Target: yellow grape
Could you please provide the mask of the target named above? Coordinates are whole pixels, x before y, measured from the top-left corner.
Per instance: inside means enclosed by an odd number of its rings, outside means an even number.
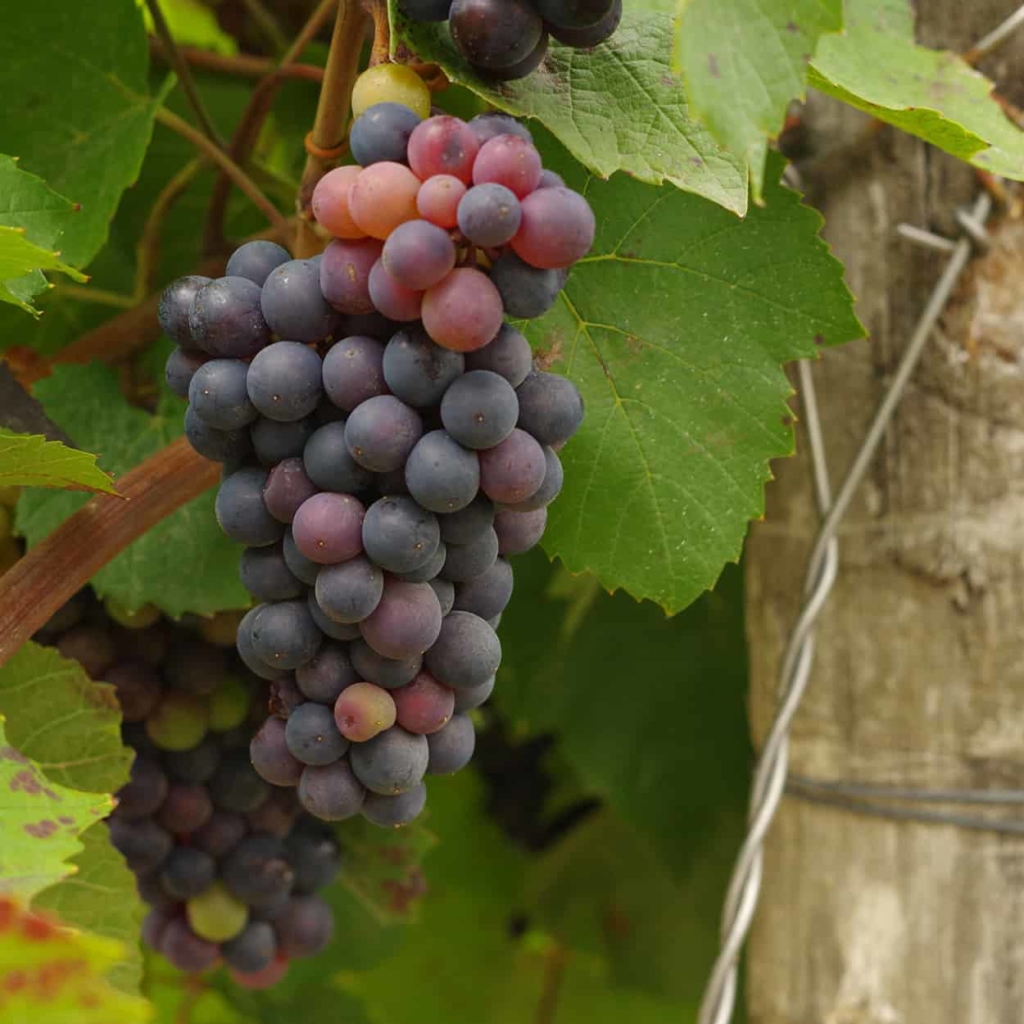
[[[356,118],[374,105],[385,102],[394,102],[405,106],[424,119],[430,116],[431,100],[430,91],[417,73],[405,65],[386,63],[367,69],[356,81],[352,95],[352,113]]]
[[[195,934],[205,940],[216,943],[228,941],[243,930],[248,920],[248,908],[232,896],[220,882],[216,882],[199,895],[189,900],[186,905],[188,922]]]

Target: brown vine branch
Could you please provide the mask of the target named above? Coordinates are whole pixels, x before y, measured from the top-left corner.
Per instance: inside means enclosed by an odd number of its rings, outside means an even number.
[[[201,133],[183,119],[165,108],[159,108],[156,117],[157,121],[187,139],[202,153],[218,165],[260,210],[274,227],[283,230],[287,225],[287,220],[245,172],[226,152],[214,145]]]
[[[386,3],[370,2],[370,12],[373,22],[373,43],[369,63],[371,67],[388,61],[390,57],[390,25]]]
[[[109,561],[161,520],[217,483],[220,469],[194,452],[185,438],[179,438],[116,481],[121,496],[97,495],[15,564],[0,580],[0,666]]]
[[[203,157],[197,157],[182,167],[161,190],[153,205],[136,248],[137,263],[133,295],[136,303],[141,303],[154,288],[159,259],[162,228],[167,215],[178,199],[183,195],[206,162]]]
[[[158,0],[145,0],[157,33],[163,45],[166,56],[177,74],[179,81],[208,141],[222,151],[225,145],[206,110],[187,64],[182,57],[161,9]]]
[[[269,58],[243,53],[229,56],[193,47],[179,46],[177,51],[190,66],[205,70],[244,77],[260,79],[267,75],[276,74],[283,78],[323,82],[324,69],[314,64],[293,63],[279,67]],[[150,36],[149,44],[152,57],[171,63],[166,51],[159,39]]]
[[[312,194],[317,183],[334,162],[314,154],[315,150],[334,151],[343,144],[350,106],[350,95],[358,73],[359,59],[366,34],[366,15],[358,0],[340,0],[317,110],[309,140],[312,144],[303,172],[297,198],[297,207],[302,217],[309,219]]]
[[[308,46],[319,32],[336,6],[338,0],[322,0],[282,58],[277,68],[257,85],[236,127],[229,149],[230,156],[239,165],[245,165],[258,139],[261,128],[270,112],[274,97],[281,83],[287,76],[286,71]],[[204,227],[204,252],[209,253],[219,250],[224,244],[224,223],[232,178],[222,172],[215,183]],[[321,72],[321,83],[325,75]]]

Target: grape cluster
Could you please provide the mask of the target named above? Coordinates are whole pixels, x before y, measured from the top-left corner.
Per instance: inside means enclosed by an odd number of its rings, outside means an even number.
[[[180,345],[167,364],[168,382],[190,401],[185,430],[199,453],[226,464],[215,508],[223,531],[244,546],[240,578],[258,603],[240,622],[236,646],[245,665],[272,684],[272,714],[252,740],[251,761],[261,776],[277,787],[297,787],[300,804],[318,818],[334,822],[359,814],[384,828],[407,824],[421,812],[426,798],[424,775],[454,773],[470,760],[476,739],[469,712],[488,700],[502,652],[495,629],[513,590],[510,556],[531,549],[544,533],[548,506],[563,486],[558,451],[583,421],[583,401],[569,380],[534,369],[529,343],[502,315],[537,316],[553,302],[570,264],[588,251],[594,219],[585,201],[544,170],[532,142],[516,122],[494,115],[467,124],[449,116],[426,119],[389,99],[369,106],[352,127],[351,147],[365,166],[333,170],[318,185],[312,204],[321,226],[336,236],[319,258],[297,261],[269,242],[246,243],[230,258],[227,277],[210,282],[188,277],[172,284],[161,300],[161,325]]]
[[[333,912],[315,892],[333,881],[340,867],[340,848],[330,829],[303,812],[293,792],[274,789],[251,768],[248,745],[267,705],[266,684],[250,674],[233,654],[189,631],[161,620],[155,610],[129,616],[108,605],[103,609],[82,593],[59,612],[38,636],[81,664],[90,676],[113,684],[122,710],[124,741],[136,751],[129,782],[117,793],[117,805],[108,822],[110,838],[134,872],[141,897],[151,908],[143,927],[143,940],[181,970],[198,973],[224,960],[237,983],[254,989],[269,986],[284,976],[290,959],[313,955],[325,946],[333,934]]]
[[[617,29],[622,17],[623,0],[402,0],[402,10],[411,20],[433,22],[447,21],[452,40],[465,59],[481,74],[501,82],[526,77],[539,66],[547,51],[549,35],[564,45],[578,49],[590,48],[609,39]]]

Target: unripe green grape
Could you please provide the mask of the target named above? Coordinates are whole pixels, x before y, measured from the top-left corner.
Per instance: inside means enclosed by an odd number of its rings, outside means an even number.
[[[232,675],[223,680],[221,684],[208,698],[210,731],[225,732],[243,723],[246,719],[249,711],[251,699],[249,689],[241,680]]]
[[[165,694],[157,708],[145,723],[146,732],[152,742],[160,749],[170,751],[185,751],[196,747],[206,734],[209,722],[209,708],[206,700],[197,696],[182,692],[172,691]]]
[[[246,926],[248,919],[248,909],[245,904],[234,898],[221,883],[216,882],[200,895],[189,900],[186,905],[187,919],[194,933],[201,938],[214,943],[226,942],[240,933]]]

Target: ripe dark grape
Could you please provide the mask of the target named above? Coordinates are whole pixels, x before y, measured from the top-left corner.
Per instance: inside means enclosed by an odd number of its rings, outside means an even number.
[[[386,658],[404,660],[424,653],[436,640],[441,630],[442,619],[440,605],[432,588],[427,584],[410,583],[386,578],[383,597],[375,612],[358,626],[363,637],[376,652]]]
[[[314,590],[310,590],[307,596],[307,606],[314,621],[321,632],[327,637],[338,640],[347,641],[353,640],[360,635],[358,625],[337,623],[326,615],[317,603]]]
[[[565,283],[565,271],[540,269],[529,265],[513,252],[505,250],[490,269],[490,278],[499,293],[506,313],[510,316],[522,319],[533,319],[541,316],[552,308]]]
[[[406,463],[406,483],[412,497],[423,507],[433,512],[442,513],[456,512],[470,504],[478,493],[480,481],[479,461],[476,453],[461,446],[445,430],[436,430],[424,435],[413,449]]]
[[[184,919],[174,919],[169,922],[163,930],[160,939],[159,952],[175,967],[187,973],[198,973],[215,965],[220,957],[220,950],[217,944],[196,936]]]
[[[356,493],[366,489],[372,482],[372,472],[358,465],[352,457],[346,445],[345,436],[345,425],[342,421],[325,424],[315,431],[306,444],[303,456],[304,467],[309,480],[321,489],[348,494]]]
[[[422,308],[423,324],[431,338],[441,346],[459,352],[470,352],[483,347],[497,335],[502,323],[503,309],[501,296],[496,286],[487,275],[472,267],[460,267],[451,272],[443,281],[425,292]]]
[[[306,473],[303,461],[300,457],[290,457],[281,461],[269,471],[264,487],[263,496],[267,510],[274,518],[283,523],[291,523],[295,514],[304,501],[316,493],[317,488]]]
[[[290,716],[286,724],[286,742],[291,753],[305,765],[325,765],[330,764],[342,757],[348,747],[348,742],[338,731],[330,708],[315,702],[308,702],[295,710]]]
[[[291,257],[285,249],[273,242],[265,240],[255,240],[244,244],[235,251],[229,259],[226,268],[226,275],[245,278],[262,287],[270,273],[279,266],[290,261]]]
[[[495,632],[482,618],[464,611],[452,611],[444,620],[437,640],[425,655],[424,665],[434,678],[450,687],[458,689],[478,687],[497,671],[501,658],[501,644]]]
[[[387,690],[368,682],[357,682],[343,691],[336,700],[333,713],[336,726],[341,735],[352,742],[364,743],[395,724],[396,710],[394,701]]]
[[[498,540],[494,529],[489,529],[467,545],[449,545],[445,562],[440,574],[443,578],[455,583],[463,583],[474,579],[486,573],[495,563],[498,556]]]
[[[518,231],[522,217],[521,205],[515,194],[503,185],[491,182],[472,187],[461,200],[458,209],[458,225],[460,230],[472,244],[484,247],[497,247],[508,243]]]
[[[185,414],[185,434],[189,442],[196,452],[212,461],[225,463],[245,459],[253,450],[248,429],[225,431],[211,427],[202,421],[190,407]]]
[[[402,104],[386,102],[373,105],[355,120],[349,133],[349,147],[354,160],[364,167],[382,161],[407,163],[407,148],[410,137],[421,121],[418,115]]]
[[[197,291],[190,307],[188,317],[189,330],[196,345],[209,355],[235,359],[245,359],[254,356],[270,341],[271,331],[261,309],[261,288],[243,277],[225,277],[209,282]]]
[[[490,620],[504,611],[512,595],[514,584],[512,567],[506,559],[498,557],[488,569],[464,582],[459,583],[455,588],[453,606],[455,610],[470,612],[485,620]]]
[[[294,786],[298,784],[304,766],[290,751],[285,739],[285,723],[279,718],[269,716],[250,742],[250,758],[254,768],[263,779],[276,786]]]
[[[481,706],[489,699],[494,689],[496,677],[492,677],[484,683],[474,688],[455,691],[455,714],[458,715]]]
[[[529,498],[513,505],[503,506],[509,510],[517,512],[530,512],[545,507],[555,500],[562,488],[564,480],[563,468],[556,452],[548,446],[543,447],[546,465],[544,479],[539,489]]]
[[[189,313],[194,299],[199,290],[211,282],[211,278],[195,275],[178,278],[162,292],[158,307],[158,318],[161,328],[165,334],[185,349],[194,349],[198,347],[192,337],[189,321]]]
[[[270,788],[267,782],[258,775],[249,762],[247,753],[224,758],[209,786],[210,794],[217,809],[244,814],[253,811],[269,796]]]
[[[326,766],[309,766],[304,769],[298,788],[298,796],[303,807],[311,814],[324,821],[339,821],[348,819],[359,813],[365,796],[365,789],[353,773],[348,761],[343,759]]]
[[[140,661],[125,661],[106,669],[103,675],[104,681],[115,687],[118,702],[121,708],[123,720],[127,722],[141,722],[153,712],[161,698],[162,686],[159,674],[150,666]]]
[[[516,135],[533,145],[533,138],[528,128],[510,115],[495,111],[479,114],[467,123],[481,145],[493,138],[500,135]]]
[[[315,590],[317,603],[328,617],[340,623],[358,623],[371,614],[379,603],[383,592],[383,574],[380,568],[368,559],[360,557],[338,565],[325,566],[318,575]]]
[[[547,508],[542,508],[535,511],[522,513],[502,511],[495,516],[494,528],[499,540],[499,553],[504,556],[522,554],[536,546],[543,535],[547,520]]]
[[[252,630],[252,642],[256,654],[268,664],[279,669],[289,670],[296,668],[312,659],[316,654],[322,641],[322,635],[312,618],[305,602],[298,600],[293,600],[262,605],[253,623]]]
[[[258,459],[268,468],[272,468],[284,460],[301,457],[309,440],[316,428],[314,418],[308,417],[294,421],[280,422],[261,416],[253,423],[250,429],[252,445]]]
[[[315,350],[293,341],[279,341],[260,352],[249,365],[247,376],[248,394],[253,404],[264,417],[281,422],[300,420],[314,411],[320,396],[322,381],[322,363]]]
[[[350,495],[322,492],[311,497],[298,509],[292,524],[292,532],[299,551],[307,557],[320,564],[334,564],[348,560],[360,554],[363,548],[362,533],[365,510],[360,501]]]
[[[442,612],[442,616],[446,616],[452,610],[454,603],[454,584],[449,581],[439,578],[429,580],[429,584],[434,591],[438,599]]]
[[[108,824],[111,843],[125,858],[131,870],[139,874],[147,873],[157,868],[171,852],[174,844],[172,835],[150,818],[145,818],[135,821],[128,821],[114,817]]]
[[[320,564],[306,557],[297,546],[291,528],[285,534],[282,544],[282,550],[285,561],[291,571],[308,586],[314,585],[320,568]]]
[[[426,771],[429,755],[427,740],[424,736],[412,734],[395,725],[364,743],[359,743],[353,746],[350,757],[353,772],[362,784],[370,791],[384,795],[396,795],[412,789],[421,782]]]
[[[293,829],[284,842],[295,873],[295,891],[302,893],[311,893],[330,884],[338,875],[341,865],[341,854],[337,840],[331,830],[306,819]]]
[[[390,796],[373,793],[368,793],[361,812],[365,818],[380,828],[398,828],[409,824],[419,816],[425,806],[427,794],[426,786],[422,783],[404,793]]]
[[[117,793],[117,802],[118,816],[125,820],[135,820],[149,816],[155,813],[163,802],[168,790],[168,779],[158,762],[146,756],[137,755],[132,765],[129,781]]]
[[[467,714],[456,714],[442,730],[427,737],[429,756],[427,772],[433,775],[443,775],[452,774],[464,768],[470,761],[475,748],[475,731],[471,720]]]
[[[239,565],[239,578],[245,588],[258,601],[275,601],[301,597],[304,592],[303,584],[290,570],[284,560],[281,544],[268,547],[256,548],[248,548],[242,554]]]
[[[417,194],[416,204],[419,216],[445,229],[452,229],[458,226],[457,210],[460,202],[467,190],[466,184],[454,176],[446,174],[432,177],[423,182]]]
[[[311,896],[292,897],[284,913],[275,921],[281,948],[289,957],[306,957],[315,955],[328,945],[333,935],[334,919],[329,906],[321,899]]]
[[[174,349],[168,357],[165,367],[165,379],[171,391],[179,397],[188,399],[191,380],[198,369],[210,358],[202,353],[187,351],[179,347]]]
[[[177,847],[169,856],[161,868],[160,879],[164,889],[174,899],[184,901],[200,894],[214,881],[217,871],[216,861],[207,853],[191,847]]]
[[[473,370],[463,375],[448,388],[441,403],[441,417],[447,431],[459,444],[471,449],[487,449],[496,446],[511,434],[519,417],[519,405],[516,392],[504,377],[486,370]]]
[[[347,645],[338,643],[323,643],[315,658],[296,670],[296,681],[300,690],[308,699],[322,703],[332,705],[343,690],[360,679],[352,663]]]
[[[387,689],[395,689],[408,683],[417,675],[422,665],[422,655],[417,655],[398,660],[386,658],[376,652],[363,639],[352,642],[350,649],[350,655],[353,667],[360,678]]]
[[[253,467],[242,469],[223,480],[217,494],[215,505],[216,516],[221,528],[232,540],[250,547],[268,546],[282,539],[285,530],[284,526],[270,515],[263,500],[263,490],[267,480],[267,473],[261,469]]]
[[[465,356],[460,352],[451,351],[436,345],[419,325],[406,328],[394,334],[384,350],[383,363],[384,380],[394,395],[409,405],[417,408],[433,406],[440,402],[445,392],[464,370]]]
[[[336,309],[345,314],[359,314],[372,312],[374,308],[369,292],[369,274],[374,264],[381,258],[382,246],[380,240],[370,238],[355,240],[336,239],[327,246],[319,269],[321,290],[325,298]]]
[[[423,291],[442,281],[454,268],[456,257],[455,247],[448,232],[426,220],[416,219],[401,224],[390,234],[379,256],[385,270],[400,286],[416,291]]]
[[[310,343],[322,340],[331,334],[336,313],[324,298],[320,289],[319,268],[315,262],[307,260],[292,260],[274,269],[267,278],[262,290],[261,303],[262,312],[271,329],[281,338],[294,342]]]
[[[545,21],[553,25],[571,28],[585,28],[593,26],[608,16],[614,5],[613,0],[534,0],[534,4]]]
[[[470,371],[482,370],[495,373],[507,380],[513,388],[518,387],[530,372],[533,366],[532,352],[528,343],[522,334],[510,325],[504,324],[496,337],[487,345],[481,349],[467,354],[465,358],[465,370]]]
[[[404,581],[416,583],[433,582],[443,566],[446,558],[446,546],[440,542],[429,560],[416,569],[407,573],[396,574],[398,578]]]
[[[423,432],[422,421],[416,411],[392,395],[381,395],[368,399],[354,410],[346,423],[346,443],[353,458],[362,466],[375,472],[389,472],[400,468]]]
[[[440,542],[440,531],[436,516],[418,505],[412,498],[401,496],[388,496],[371,505],[362,524],[362,545],[371,560],[388,572],[397,573],[411,572],[430,559]]]
[[[203,785],[190,785],[175,783],[170,786],[166,797],[156,817],[157,822],[169,831],[177,835],[190,833],[202,827],[210,818],[213,812],[213,807],[206,789]]]
[[[404,323],[418,320],[421,312],[422,292],[405,287],[392,278],[386,268],[382,258],[371,267],[368,279],[368,287],[370,298],[375,308],[385,313],[393,320]]]
[[[503,504],[515,504],[523,501],[535,494],[542,484],[546,473],[546,462],[543,450],[538,442],[529,434],[517,428],[504,440],[494,447],[479,453],[480,465],[481,489],[492,501]]]
[[[240,814],[224,810],[216,809],[207,823],[190,837],[194,847],[203,851],[218,860],[224,857],[241,842],[249,829],[244,817]]]
[[[277,838],[266,834],[256,834],[246,838],[234,849],[221,865],[221,877],[229,893],[242,902],[252,907],[264,907],[286,898],[294,882],[294,872],[288,861],[283,842]]]
[[[454,710],[455,694],[453,690],[439,683],[428,672],[421,672],[410,684],[391,692],[396,712],[396,723],[408,732],[425,735],[437,732],[450,720]]]
[[[551,187],[537,190],[523,199],[521,206],[521,221],[518,231],[512,239],[512,248],[523,260],[532,266],[544,269],[565,269],[583,257],[590,249],[594,240],[596,224],[593,212],[583,195],[565,188]]]
[[[518,425],[542,444],[550,446],[563,444],[573,436],[582,422],[584,414],[583,400],[578,390],[572,382],[558,375],[537,371],[530,374],[517,389],[520,411]]]
[[[446,514],[438,516],[441,538],[445,543],[458,544],[468,544],[476,539],[493,525],[495,517],[495,510],[491,501],[481,493],[466,508],[450,514]]]
[[[324,388],[333,404],[349,413],[366,400],[387,392],[382,367],[384,349],[380,342],[371,337],[356,336],[344,338],[332,347],[323,361],[322,375]]]
[[[552,22],[549,26],[550,34],[564,45],[579,49],[591,48],[611,38],[620,24],[623,12],[623,0],[613,0],[612,7],[604,17],[592,25],[580,28],[563,27]]]
[[[545,30],[533,51],[521,61],[508,67],[499,69],[495,68],[487,71],[487,76],[496,81],[510,81],[525,78],[539,67],[547,53],[549,41],[547,32]]]
[[[461,119],[447,115],[440,115],[429,118],[416,127],[409,140],[408,151],[409,163],[415,174],[423,181],[438,175],[450,175],[468,184],[471,180],[473,166],[480,144],[474,132]]]
[[[254,973],[264,970],[274,963],[277,950],[276,934],[273,927],[269,922],[259,921],[250,921],[242,932],[233,939],[223,945],[222,951],[225,962],[234,970],[246,973]]]
[[[521,62],[530,55],[540,41],[544,25],[540,16],[527,0],[453,0],[449,16],[449,26],[453,40],[464,57],[474,66],[484,69],[497,69],[506,68]]]

